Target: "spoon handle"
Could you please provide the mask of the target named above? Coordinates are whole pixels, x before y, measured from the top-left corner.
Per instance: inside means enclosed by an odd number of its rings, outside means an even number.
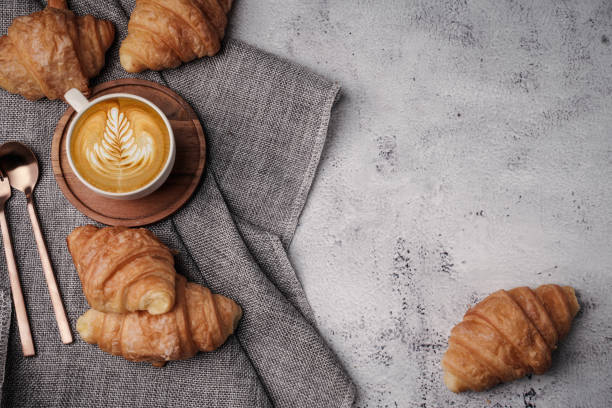
[[[36,241],[44,275],[46,280],[58,327],[61,339],[64,344],[68,344],[73,341],[71,332],[57,284],[55,278],[53,270],[48,254],[37,216],[34,207],[32,197],[27,197],[27,207]]]
[[[19,279],[18,272],[15,260],[8,225],[3,209],[0,213],[0,226],[2,231],[3,243],[8,270],[11,289],[17,319],[19,334],[22,346],[23,356],[33,356],[35,353],[34,346],[24,300]]]

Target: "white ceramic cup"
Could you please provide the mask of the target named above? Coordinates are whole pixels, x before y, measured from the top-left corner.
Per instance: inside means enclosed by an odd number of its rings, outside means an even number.
[[[77,113],[71,122],[67,132],[66,143],[66,149],[68,161],[72,170],[79,180],[90,190],[102,196],[109,198],[123,200],[131,200],[144,197],[152,193],[156,190],[166,181],[172,170],[174,165],[176,153],[175,140],[172,128],[169,121],[165,115],[157,106],[147,99],[132,94],[122,93],[116,93],[105,95],[90,101],[78,90],[74,88],[64,94],[65,99],[68,103]],[[80,174],[73,161],[71,153],[71,142],[74,129],[76,124],[84,113],[97,104],[101,102],[113,98],[124,98],[136,100],[145,104],[152,108],[162,119],[167,128],[169,139],[169,154],[163,168],[155,178],[147,184],[133,191],[119,193],[106,191],[98,188],[92,185]]]

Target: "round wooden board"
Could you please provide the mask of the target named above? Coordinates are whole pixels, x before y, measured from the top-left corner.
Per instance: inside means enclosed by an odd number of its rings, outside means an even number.
[[[93,89],[93,97],[111,93],[130,93],[149,99],[165,113],[173,128],[176,144],[176,158],[174,168],[167,181],[156,191],[150,195],[140,199],[127,201],[110,199],[97,195],[85,187],[74,174],[69,165],[66,154],[65,138],[69,123],[76,112],[71,108],[68,109],[58,123],[53,138],[51,158],[55,178],[66,198],[81,212],[94,220],[105,224],[117,226],[141,226],[156,222],[176,212],[192,195],[199,183],[205,166],[205,139],[204,132],[197,116],[189,104],[173,91],[159,84],[147,81],[134,79],[122,79],[101,84]]]

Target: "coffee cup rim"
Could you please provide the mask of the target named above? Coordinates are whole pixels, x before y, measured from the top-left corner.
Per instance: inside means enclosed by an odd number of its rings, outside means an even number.
[[[169,120],[159,107],[149,100],[140,96],[128,93],[111,93],[92,99],[84,108],[77,112],[76,116],[72,119],[67,131],[66,144],[66,153],[69,164],[73,172],[77,177],[87,188],[100,195],[111,198],[124,199],[134,199],[141,198],[153,192],[163,184],[167,178],[174,164],[175,158],[175,139],[173,130]],[[119,193],[107,191],[94,186],[85,179],[80,173],[73,161],[71,150],[71,141],[76,124],[82,116],[94,106],[101,102],[114,98],[122,98],[133,99],[143,103],[152,108],[162,119],[168,131],[169,142],[169,152],[163,167],[158,173],[155,178],[145,185],[134,190]]]

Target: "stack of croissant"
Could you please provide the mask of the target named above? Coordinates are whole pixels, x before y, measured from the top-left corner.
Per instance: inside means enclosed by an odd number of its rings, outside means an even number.
[[[175,271],[173,253],[147,229],[130,229],[123,227],[108,227],[100,229],[92,225],[75,228],[67,238],[68,248],[73,258],[86,298],[92,308],[78,319],[77,329],[82,339],[89,343],[96,344],[104,351],[134,361],[147,361],[156,366],[164,365],[166,361],[191,358],[199,351],[211,351],[221,346],[234,331],[242,315],[242,310],[234,301],[221,295],[211,293],[209,289],[195,283],[189,282]]]
[[[76,88],[86,95],[90,94],[88,80],[98,75],[105,63],[105,54],[114,40],[115,30],[111,22],[90,16],[76,16],[68,9],[66,0],[50,0],[44,10],[16,18],[8,29],[8,35],[0,36],[0,86],[10,92],[22,95],[28,99],[35,100],[45,97],[52,99],[61,98],[70,88]],[[136,0],[136,6],[130,18],[127,35],[120,48],[120,62],[126,71],[136,73],[147,69],[160,70],[176,67],[197,58],[214,55],[219,51],[228,21],[227,15],[232,5],[232,0]]]

